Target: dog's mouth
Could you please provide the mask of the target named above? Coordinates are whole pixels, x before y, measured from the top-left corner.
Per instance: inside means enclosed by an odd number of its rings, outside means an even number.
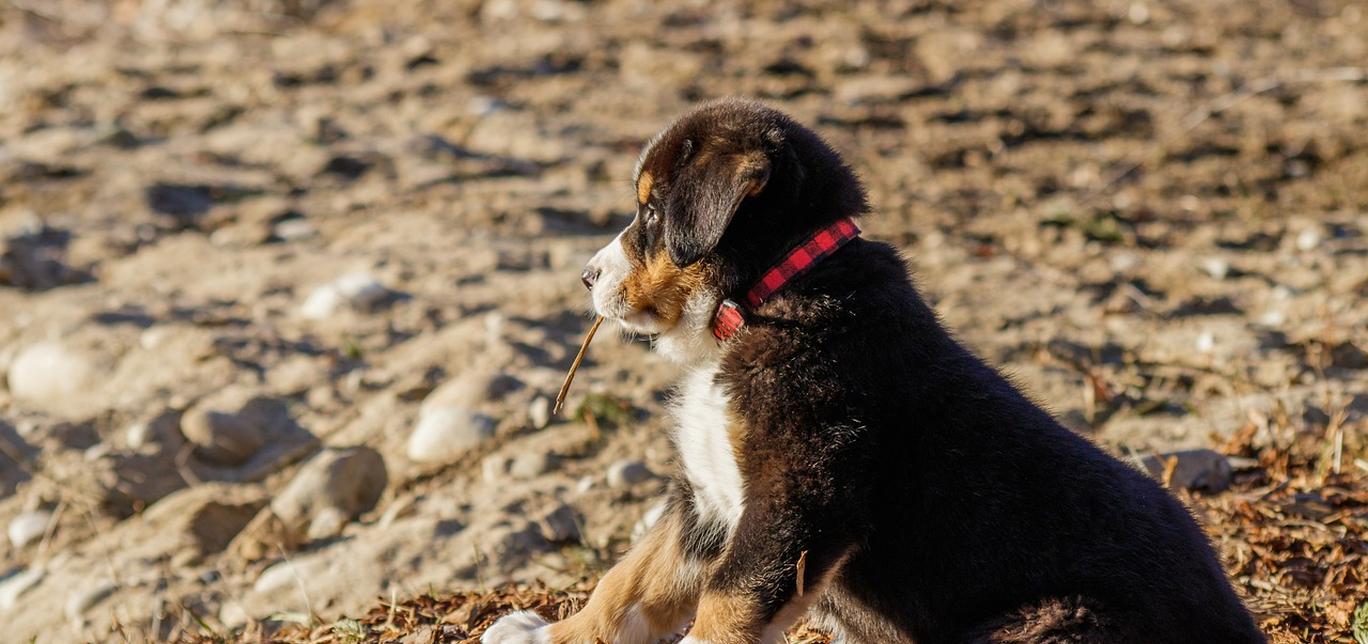
[[[608,315],[604,316],[618,323],[623,330],[635,335],[654,336],[667,332],[669,329],[659,314],[649,309],[632,311],[619,316]]]

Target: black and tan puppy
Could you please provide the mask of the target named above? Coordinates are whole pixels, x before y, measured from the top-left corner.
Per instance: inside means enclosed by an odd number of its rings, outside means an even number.
[[[647,643],[687,628],[686,642],[724,644],[779,641],[784,630],[809,610],[842,641],[868,643],[1014,642],[1227,643],[1263,641],[1194,520],[1163,488],[1064,428],[950,336],[917,293],[897,252],[886,244],[859,239],[850,219],[867,211],[863,188],[848,166],[818,136],[775,110],[750,102],[707,103],[667,127],[643,152],[636,176],[637,218],[593,259],[583,275],[597,311],[632,331],[655,336],[657,349],[677,359],[687,370],[674,404],[679,469],[664,516],[604,578],[582,612],[554,625],[527,611],[506,616],[488,630],[484,642]]]

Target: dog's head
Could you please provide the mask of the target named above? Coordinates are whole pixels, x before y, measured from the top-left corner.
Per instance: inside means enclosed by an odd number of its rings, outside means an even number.
[[[630,225],[591,259],[582,276],[598,314],[617,321],[629,331],[666,337],[674,332],[705,336],[718,300],[742,290],[789,247],[818,228],[839,218],[860,214],[867,208],[860,182],[840,158],[821,138],[777,110],[749,101],[727,100],[708,103],[688,112],[651,140],[642,153],[634,176],[636,216]]]

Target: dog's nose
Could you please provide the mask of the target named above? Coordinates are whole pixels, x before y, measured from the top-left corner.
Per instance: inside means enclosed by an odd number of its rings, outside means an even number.
[[[582,282],[586,288],[592,290],[594,284],[600,275],[601,273],[601,269],[593,266],[586,266],[581,275]]]

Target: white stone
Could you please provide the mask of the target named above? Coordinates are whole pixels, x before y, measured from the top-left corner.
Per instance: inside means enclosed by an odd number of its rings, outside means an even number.
[[[482,473],[482,479],[487,483],[497,483],[504,480],[508,474],[511,461],[508,457],[501,455],[491,455],[483,460],[481,465]]]
[[[1201,265],[1202,270],[1212,277],[1218,280],[1224,279],[1229,274],[1229,264],[1223,259],[1216,257],[1209,257],[1202,260]]]
[[[83,623],[85,612],[111,595],[119,589],[119,585],[111,581],[106,581],[97,582],[94,586],[81,590],[77,590],[70,595],[65,607],[65,613],[68,619],[74,623]]]
[[[1209,331],[1203,331],[1198,337],[1195,342],[1197,351],[1204,353],[1207,353],[1213,350],[1215,342],[1214,335]]]
[[[250,616],[242,605],[236,602],[231,601],[225,603],[220,610],[219,615],[219,620],[226,626],[230,628],[236,628],[247,624],[250,619]]]
[[[583,494],[595,488],[597,484],[597,482],[593,476],[584,476],[579,479],[576,484],[575,489],[578,494]]]
[[[58,342],[43,342],[29,347],[18,354],[8,370],[8,386],[15,398],[36,401],[59,402],[61,398],[81,395],[87,387],[93,372],[90,362],[82,355],[71,351]]]
[[[407,456],[415,462],[440,462],[452,460],[493,437],[495,432],[495,424],[491,418],[460,407],[437,407],[423,410],[407,445]]]
[[[341,534],[350,519],[344,511],[335,507],[326,507],[319,511],[310,523],[306,534],[308,539],[313,540],[327,539]]]
[[[307,588],[309,581],[325,575],[333,564],[328,560],[315,557],[302,559],[287,559],[269,567],[258,578],[253,586],[253,590],[258,593],[267,593],[279,590],[287,587],[297,593],[301,584]]]
[[[387,288],[369,274],[363,273],[353,273],[343,276],[334,282],[335,289],[354,307],[364,310],[371,310],[389,296],[390,292]]]
[[[301,314],[308,319],[322,320],[331,317],[342,307],[344,301],[341,295],[331,283],[316,288],[310,293],[301,307]]]
[[[297,571],[293,568],[293,564],[287,560],[276,564],[265,570],[252,586],[255,593],[268,593],[284,587],[288,584],[296,583]]]
[[[125,430],[125,441],[128,446],[133,449],[139,449],[145,445],[150,444],[152,435],[150,423],[141,421],[129,425]]]
[[[19,599],[24,593],[38,585],[44,578],[46,574],[45,570],[41,568],[30,568],[17,573],[0,583],[0,612],[5,612],[13,608]]]
[[[162,347],[173,334],[172,329],[162,326],[154,326],[142,332],[139,336],[139,345],[145,350],[152,351]]]
[[[1313,228],[1307,228],[1299,233],[1296,239],[1296,244],[1298,249],[1304,251],[1309,251],[1313,250],[1319,245],[1321,238],[1319,231]]]
[[[537,396],[531,402],[529,406],[529,418],[533,429],[542,429],[550,425],[551,402],[546,396]]]
[[[274,230],[275,234],[282,239],[290,241],[294,241],[312,238],[317,235],[317,231],[313,224],[306,219],[298,218],[283,221],[275,225]]]
[[[46,510],[39,510],[22,513],[10,521],[7,530],[7,535],[14,548],[19,549],[41,538],[45,533],[53,515]]]
[[[392,292],[368,273],[350,273],[314,289],[301,306],[301,314],[306,318],[320,320],[329,318],[345,307],[364,312],[372,311],[387,299]]]

